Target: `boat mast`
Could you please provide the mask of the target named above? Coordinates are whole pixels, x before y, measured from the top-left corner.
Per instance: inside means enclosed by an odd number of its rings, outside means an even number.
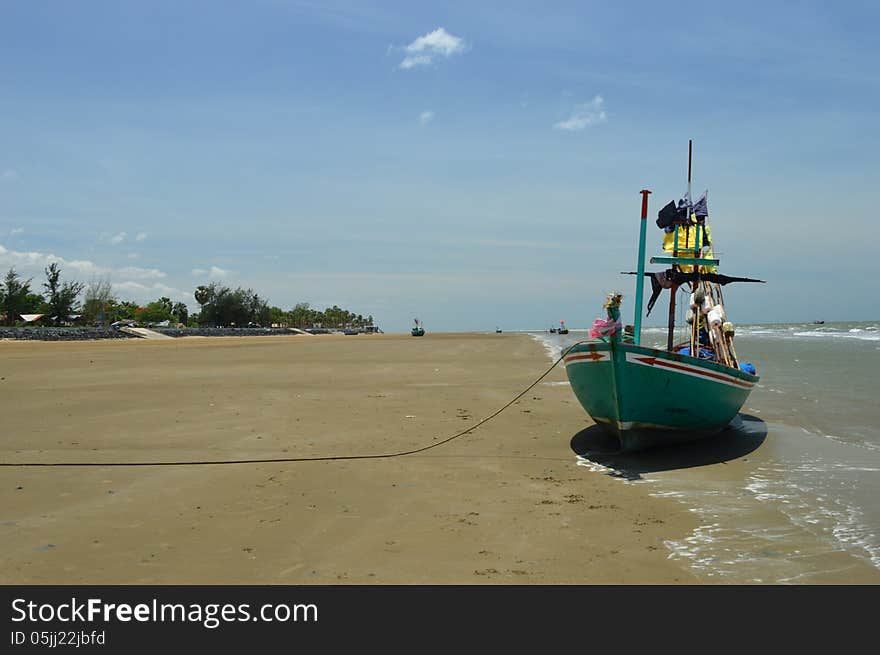
[[[672,352],[673,346],[673,335],[675,324],[674,325],[675,311],[675,301],[678,285],[673,283],[670,289],[670,299],[668,319],[668,327],[667,350]]]
[[[644,269],[645,267],[644,259],[645,255],[646,223],[648,208],[648,195],[652,192],[649,190],[641,190],[642,200],[639,246],[638,259],[635,307],[634,332],[633,338],[635,346],[640,344],[641,325],[643,306]]]
[[[687,194],[686,198],[687,200],[688,209],[690,209],[691,203],[691,192],[692,170],[692,141],[693,140],[689,139],[688,169],[688,181]]]
[[[670,299],[668,319],[667,350],[672,352],[673,348],[675,321],[675,303],[678,286],[674,283],[670,289]],[[688,183],[686,199],[686,208],[688,215],[688,223],[690,218],[691,204],[691,184],[692,162],[692,140],[689,138],[688,161]],[[676,224],[674,230],[673,257],[679,257],[678,248],[679,225]],[[674,272],[679,270],[679,264],[672,264]],[[686,246],[687,247],[688,232],[686,232]]]

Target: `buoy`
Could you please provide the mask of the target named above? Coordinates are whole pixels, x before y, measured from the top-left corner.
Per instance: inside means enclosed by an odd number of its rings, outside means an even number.
[[[723,308],[720,304],[713,307],[708,313],[708,319],[709,323],[712,328],[720,328],[724,321],[724,313]]]

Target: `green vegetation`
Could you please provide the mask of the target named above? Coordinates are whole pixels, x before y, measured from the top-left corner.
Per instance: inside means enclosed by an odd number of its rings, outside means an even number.
[[[268,303],[252,290],[239,288],[233,290],[217,283],[213,283],[207,286],[201,286],[196,289],[194,296],[201,306],[198,320],[201,326],[219,327],[258,325],[267,325],[269,321],[269,308]]]
[[[143,306],[133,302],[119,300],[114,293],[109,277],[95,279],[87,285],[76,281],[62,281],[60,265],[53,262],[46,269],[45,295],[31,291],[32,279],[25,280],[11,267],[0,283],[0,324],[11,325],[21,324],[20,315],[25,314],[46,314],[43,324],[51,322],[57,325],[69,323],[75,315],[81,315],[80,322],[90,325],[107,325],[120,320],[131,320],[146,324],[169,322],[190,327],[244,327],[249,326],[341,329],[360,328],[373,324],[372,314],[366,317],[334,305],[322,311],[313,308],[306,302],[298,303],[288,311],[271,305],[252,289],[230,288],[215,282],[195,288],[194,298],[201,308],[198,313],[190,314],[185,303],[162,297]]]
[[[116,300],[112,291],[112,287],[109,278],[94,279],[86,288],[84,300],[82,308],[82,314],[86,322],[96,324],[104,324],[117,319],[107,320],[113,311]]]
[[[0,286],[0,312],[6,319],[8,324],[21,314],[34,313],[39,307],[42,302],[42,297],[31,293],[30,287],[31,279],[24,282],[12,267],[11,267]]]
[[[52,262],[45,270],[47,279],[43,286],[46,290],[46,300],[51,318],[57,326],[62,324],[75,310],[78,297],[85,285],[79,282],[61,282],[60,277],[61,270],[56,262]]]
[[[340,329],[348,327],[360,328],[373,324],[372,314],[365,318],[360,314],[356,314],[335,305],[322,311],[312,309],[308,303],[297,303],[286,315],[285,324],[299,328],[323,327],[333,329]]]

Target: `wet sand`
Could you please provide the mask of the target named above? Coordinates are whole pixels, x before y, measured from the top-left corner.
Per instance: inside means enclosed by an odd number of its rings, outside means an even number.
[[[697,528],[696,518],[680,503],[578,465],[571,439],[591,423],[575,399],[560,367],[513,406],[472,433],[424,453],[388,459],[213,466],[52,468],[0,468],[0,583],[65,584],[496,584],[687,583],[702,582],[686,565],[671,559],[666,543],[683,540]],[[501,407],[549,367],[545,350],[525,334],[431,334],[419,339],[401,335],[187,338],[170,341],[0,342],[0,462],[163,461],[287,457],[385,453],[416,448],[451,436]]]

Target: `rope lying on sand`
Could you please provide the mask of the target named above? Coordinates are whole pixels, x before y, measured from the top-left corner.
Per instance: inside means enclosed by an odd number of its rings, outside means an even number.
[[[193,466],[245,464],[279,463],[379,459],[394,458],[423,452],[446,444],[471,432],[496,417],[512,405],[541,381],[557,366],[571,349],[585,341],[580,341],[565,349],[557,360],[533,382],[511,400],[499,409],[470,427],[438,442],[411,450],[388,453],[357,455],[345,455],[310,457],[267,458],[263,459],[202,460],[153,462],[146,461],[120,462],[0,462],[0,467],[10,468],[19,467],[106,467]]]

